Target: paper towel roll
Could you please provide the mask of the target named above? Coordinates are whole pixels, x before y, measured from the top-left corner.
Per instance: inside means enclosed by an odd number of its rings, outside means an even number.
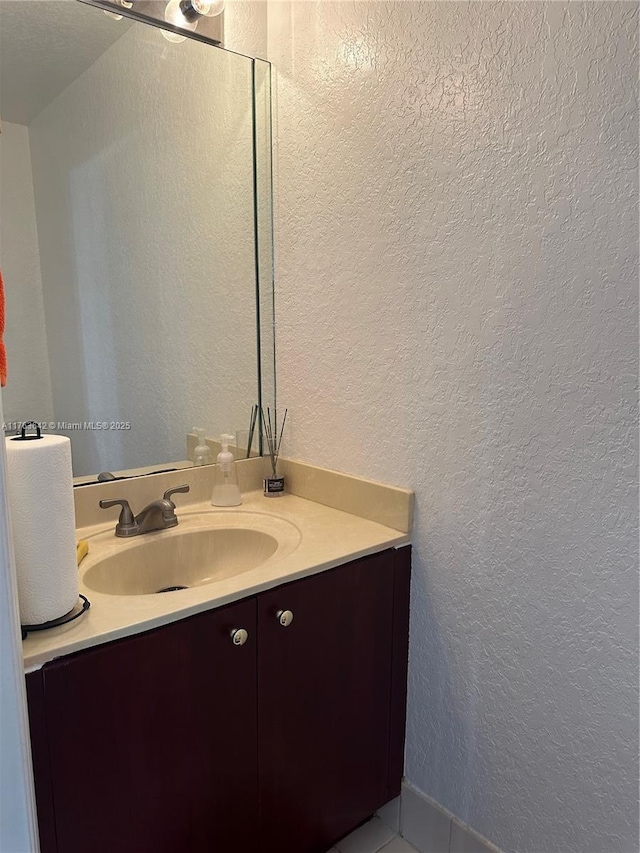
[[[21,623],[25,625],[39,624],[61,617],[70,611],[78,601],[78,593],[73,486],[70,440],[64,436],[49,435],[27,440],[5,439],[7,458],[7,489],[16,560],[18,591]]]

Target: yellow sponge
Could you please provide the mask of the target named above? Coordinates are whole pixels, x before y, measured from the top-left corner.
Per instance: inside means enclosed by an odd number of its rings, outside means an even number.
[[[84,540],[79,540],[77,543],[77,565],[79,566],[82,561],[89,551],[89,545],[88,541]]]

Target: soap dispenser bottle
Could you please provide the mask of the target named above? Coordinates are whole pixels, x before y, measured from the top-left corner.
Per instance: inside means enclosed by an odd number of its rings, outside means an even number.
[[[220,441],[223,448],[217,457],[217,463],[214,470],[214,484],[211,502],[213,506],[237,506],[242,503],[240,491],[237,480],[236,466],[233,455],[228,448],[229,443],[235,437],[227,434],[222,434]]]
[[[197,445],[194,451],[194,466],[199,466],[208,465],[213,463],[213,456],[211,450],[207,444],[205,438],[205,430],[203,429],[194,427],[193,430],[197,437]]]

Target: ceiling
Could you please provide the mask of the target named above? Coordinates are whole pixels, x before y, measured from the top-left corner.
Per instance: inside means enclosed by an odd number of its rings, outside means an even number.
[[[125,18],[117,22],[98,9],[74,0],[0,0],[0,116],[4,121],[27,125],[74,80],[117,40],[133,22]]]

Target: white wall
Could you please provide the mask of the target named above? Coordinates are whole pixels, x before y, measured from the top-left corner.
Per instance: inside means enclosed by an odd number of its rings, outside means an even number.
[[[224,13],[224,45],[225,49],[238,52],[244,55],[266,59],[268,50],[267,43],[268,33],[267,26],[268,14],[268,0],[231,0],[226,5]]]
[[[14,559],[10,536],[5,484],[5,449],[3,441],[0,447],[0,853],[37,853],[38,847],[26,709],[25,686],[23,672]],[[0,423],[2,419],[3,391],[0,401]]]
[[[157,30],[135,24],[33,121],[30,129],[55,421],[131,421],[131,432],[87,431],[71,433],[75,474],[134,467],[184,458],[186,433],[193,425],[205,427],[210,435],[248,427],[251,406],[257,399],[253,217],[251,70],[249,60],[190,41],[170,45]]]
[[[637,774],[637,526],[634,386],[637,375],[637,111],[635,105],[637,5],[628,3],[271,2],[269,6],[269,54],[277,69],[277,296],[279,400],[291,413],[287,453],[304,460],[414,488],[416,494],[406,775],[410,781],[507,850],[529,853],[629,853],[638,849]]]
[[[53,416],[53,408],[45,326],[44,311],[28,130],[26,126],[3,122],[0,138],[0,265],[3,274],[6,302],[6,329],[5,338],[8,366],[8,381],[3,393],[5,417],[7,421],[50,420]]]

